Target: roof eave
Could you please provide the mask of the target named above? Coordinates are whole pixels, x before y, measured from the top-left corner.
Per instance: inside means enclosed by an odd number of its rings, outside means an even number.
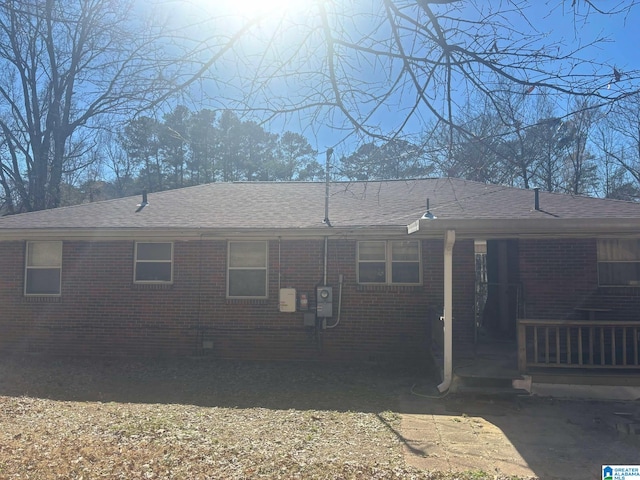
[[[129,240],[133,239],[158,240],[195,240],[203,238],[220,239],[232,238],[261,239],[279,238],[296,239],[334,237],[350,237],[403,238],[407,236],[406,225],[371,226],[331,226],[306,228],[258,228],[254,227],[240,228],[40,228],[6,229],[0,230],[0,241],[17,240],[36,240],[40,239],[55,240]]]
[[[203,238],[280,238],[297,239],[331,237],[384,238],[403,238],[409,235],[427,238],[441,238],[447,230],[455,230],[458,238],[524,238],[545,237],[550,238],[573,237],[603,237],[640,236],[640,218],[570,219],[553,218],[549,219],[458,219],[435,218],[437,219],[420,219],[408,225],[362,225],[289,228],[256,228],[255,226],[222,228],[133,228],[30,228],[0,229],[0,240],[34,240],[39,239],[64,240],[111,240],[126,239],[191,240]]]
[[[538,219],[436,219],[419,219],[407,226],[408,233],[418,236],[428,237],[433,236],[441,237],[448,230],[455,230],[458,238],[527,238],[544,237],[551,238],[574,237],[603,237],[636,236],[640,235],[640,218],[591,218],[569,219],[558,218]]]

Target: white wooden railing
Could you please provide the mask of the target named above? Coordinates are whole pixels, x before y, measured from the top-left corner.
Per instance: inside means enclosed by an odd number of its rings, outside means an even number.
[[[518,319],[518,364],[520,372],[524,372],[534,367],[600,369],[640,369],[639,355],[640,339],[640,321],[552,320],[528,319]]]

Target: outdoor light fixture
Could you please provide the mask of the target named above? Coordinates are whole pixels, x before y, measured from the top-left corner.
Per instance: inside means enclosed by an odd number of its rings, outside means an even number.
[[[135,214],[136,213],[140,212],[143,208],[147,206],[149,203],[147,199],[147,193],[148,192],[144,191],[142,193],[142,199],[141,203],[140,203],[135,206],[139,207],[135,210]]]
[[[425,219],[435,219],[437,218],[434,214],[430,212],[429,202],[429,198],[427,198],[427,212],[420,218]]]

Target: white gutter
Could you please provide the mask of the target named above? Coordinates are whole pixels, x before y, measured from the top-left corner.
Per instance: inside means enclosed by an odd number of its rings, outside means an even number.
[[[453,361],[452,354],[452,303],[453,281],[452,256],[456,237],[455,230],[447,230],[445,233],[444,256],[444,351],[444,378],[442,383],[437,386],[438,390],[441,392],[448,390],[452,381],[452,365]]]
[[[508,219],[496,218],[452,219],[439,217],[435,219],[420,219],[415,221],[407,226],[407,234],[417,234],[423,237],[439,237],[449,230],[455,230],[458,238],[555,238],[572,237],[581,238],[600,237],[637,236],[640,229],[640,218],[516,218]]]
[[[60,239],[65,240],[138,240],[142,238],[162,240],[187,240],[241,238],[263,239],[276,239],[280,237],[288,239],[313,240],[338,237],[342,239],[350,237],[356,239],[375,238],[406,239],[406,225],[389,226],[351,227],[347,228],[334,226],[330,229],[324,225],[319,227],[284,228],[280,229],[270,228],[249,228],[244,229],[234,228],[150,228],[146,227],[132,228],[37,228],[0,228],[0,240],[35,240],[39,239],[54,240]]]

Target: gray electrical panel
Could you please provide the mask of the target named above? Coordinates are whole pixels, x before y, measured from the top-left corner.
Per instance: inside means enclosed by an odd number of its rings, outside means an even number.
[[[313,313],[304,313],[303,318],[303,323],[304,327],[315,327],[316,325],[316,315]]]
[[[332,317],[333,306],[333,302],[332,287],[328,286],[321,286],[317,288],[317,316],[326,318],[327,317]]]

